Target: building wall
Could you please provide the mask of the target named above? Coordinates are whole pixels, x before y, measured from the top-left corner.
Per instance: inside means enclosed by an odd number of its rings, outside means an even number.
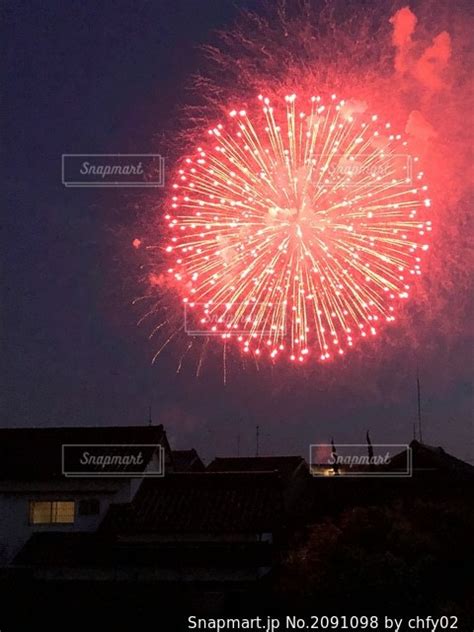
[[[64,490],[58,490],[53,488],[49,491],[26,491],[11,493],[0,492],[0,566],[10,563],[15,556],[33,533],[48,531],[77,532],[91,532],[96,531],[112,502],[126,502],[130,499],[129,482],[124,480],[123,486],[114,493],[99,493],[92,491],[68,493]],[[75,520],[73,524],[30,524],[29,517],[29,503],[33,500],[72,500],[76,501],[75,512]],[[99,513],[94,515],[80,515],[78,504],[80,499],[98,499],[100,503]]]
[[[34,532],[54,531],[69,532],[92,532],[96,531],[112,503],[128,503],[132,501],[142,482],[143,478],[109,478],[104,476],[93,478],[64,478],[53,481],[0,481],[0,566],[10,563]],[[29,523],[29,503],[33,500],[74,500],[76,504],[75,520],[74,524],[62,524],[34,525]],[[81,499],[98,499],[100,503],[100,512],[94,515],[80,515],[78,504]],[[146,472],[156,472],[159,468],[159,460],[155,453],[146,468]]]

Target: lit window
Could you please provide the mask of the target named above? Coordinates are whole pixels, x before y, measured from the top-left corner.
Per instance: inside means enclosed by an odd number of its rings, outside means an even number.
[[[35,524],[70,524],[74,523],[75,513],[75,505],[74,501],[30,501],[30,507],[29,511],[30,515],[30,523]]]

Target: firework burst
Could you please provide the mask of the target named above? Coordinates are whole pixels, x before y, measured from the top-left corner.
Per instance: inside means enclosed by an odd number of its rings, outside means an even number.
[[[417,275],[421,274],[421,254],[428,248],[427,237],[432,225],[428,217],[430,202],[416,155],[410,157],[407,141],[391,130],[390,122],[380,123],[376,115],[368,115],[360,103],[316,96],[303,100],[293,94],[275,104],[259,95],[260,106],[251,113],[241,110],[230,110],[227,122],[210,129],[205,142],[186,158],[177,173],[166,217],[169,233],[167,246],[168,275],[184,304],[187,331],[193,335],[213,336],[240,344],[243,353],[275,359],[284,354],[297,363],[314,356],[323,361],[342,354],[360,339],[375,335],[381,324],[395,320],[397,305],[408,297]]]

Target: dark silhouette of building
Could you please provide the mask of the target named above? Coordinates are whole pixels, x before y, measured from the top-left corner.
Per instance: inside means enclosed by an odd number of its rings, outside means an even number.
[[[189,450],[172,450],[172,469],[176,472],[202,472],[206,469],[204,464],[194,448]]]
[[[99,444],[102,456],[114,456],[122,445],[146,445],[142,452],[142,470],[153,468],[158,458],[164,458],[165,469],[170,462],[170,450],[164,428],[160,426],[137,426],[83,427],[0,429],[0,565],[9,563],[32,534],[53,531],[68,534],[76,532],[95,532],[98,528],[112,503],[131,501],[138,489],[142,479],[126,475],[136,474],[131,466],[121,465],[121,477],[102,476],[106,473],[97,465],[86,466],[92,476],[70,477],[64,475],[64,446],[74,444],[90,451],[87,446]]]

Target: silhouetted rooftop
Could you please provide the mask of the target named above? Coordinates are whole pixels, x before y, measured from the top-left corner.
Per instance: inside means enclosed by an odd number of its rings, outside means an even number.
[[[258,457],[219,457],[214,459],[207,467],[207,471],[212,472],[277,472],[286,477],[293,475],[299,467],[305,466],[305,460],[300,456],[260,456]]]
[[[62,445],[67,444],[114,444],[118,445],[135,444],[141,444],[160,445],[169,449],[165,431],[162,425],[155,426],[116,426],[82,427],[28,428],[14,428],[0,429],[0,480],[18,480],[25,481],[56,479],[62,477]],[[115,449],[111,448],[109,452],[113,453]],[[108,450],[104,448],[104,455]]]
[[[429,473],[440,473],[453,476],[463,476],[474,477],[474,466],[453,456],[445,451],[442,447],[437,447],[431,446],[421,443],[414,439],[410,444],[412,452],[412,459],[413,471],[415,474],[424,472]],[[403,467],[406,462],[407,455],[406,450],[393,457],[387,469],[395,469],[399,467]]]
[[[203,533],[270,532],[281,526],[283,519],[283,508],[280,477],[275,473],[171,473],[164,477],[144,480],[132,503],[128,504],[111,506],[102,526],[103,530],[124,533]]]
[[[178,472],[201,471],[205,471],[205,466],[194,448],[189,450],[172,450],[172,459],[174,471]]]

